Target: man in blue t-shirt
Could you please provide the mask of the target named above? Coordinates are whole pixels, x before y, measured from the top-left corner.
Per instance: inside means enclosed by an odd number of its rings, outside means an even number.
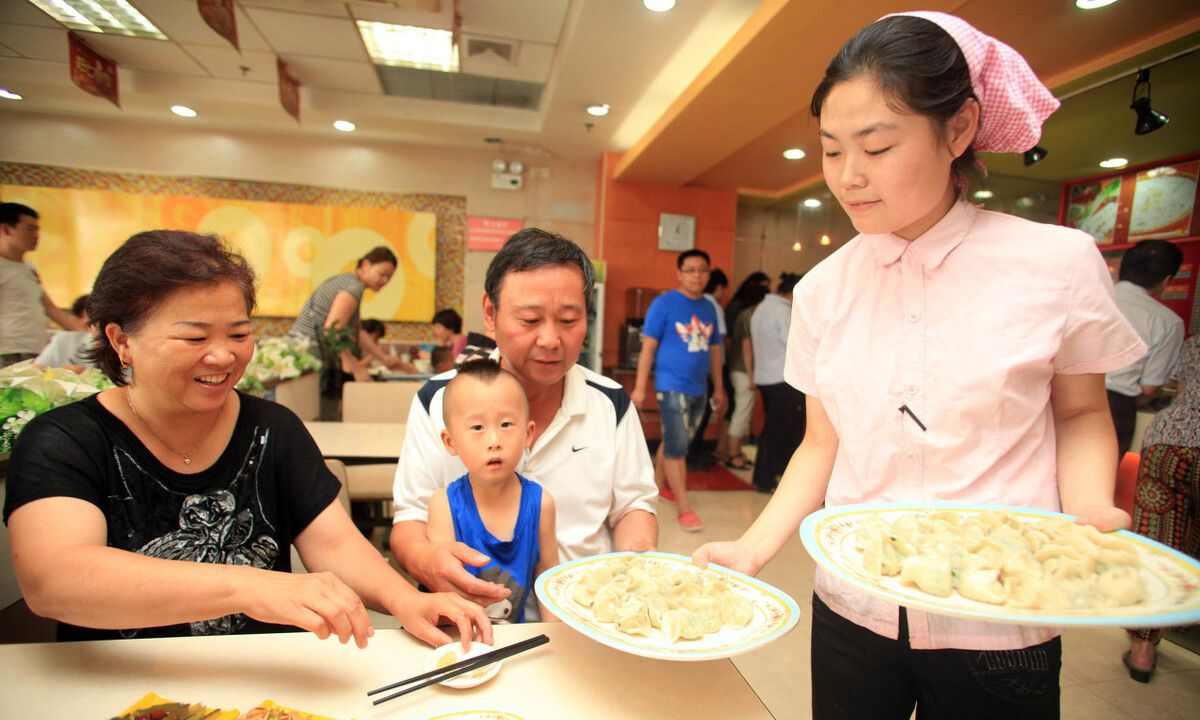
[[[707,392],[706,376],[712,379],[714,412],[721,413],[726,405],[726,393],[721,374],[721,334],[718,328],[717,309],[702,295],[710,275],[710,257],[701,250],[687,250],[677,258],[679,289],[662,294],[650,304],[644,323],[636,384],[630,398],[639,409],[644,407],[651,366],[655,373],[654,385],[663,429],[663,438],[656,457],[655,475],[663,500],[678,502],[678,520],[683,530],[693,532],[702,530],[702,523],[691,507],[686,492],[686,452],[702,416]]]

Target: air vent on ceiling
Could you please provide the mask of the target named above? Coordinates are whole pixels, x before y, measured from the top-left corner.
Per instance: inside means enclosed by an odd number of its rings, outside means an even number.
[[[543,88],[542,84],[488,77],[465,73],[450,73],[405,67],[375,65],[376,72],[387,95],[533,110],[537,110]]]
[[[517,63],[517,43],[509,41],[467,36],[465,40],[465,48],[464,59],[484,62],[495,65],[501,65],[515,67]]]

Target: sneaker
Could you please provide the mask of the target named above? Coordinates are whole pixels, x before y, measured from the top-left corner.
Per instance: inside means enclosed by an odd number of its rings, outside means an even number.
[[[659,498],[667,502],[674,503],[676,502],[676,498],[671,491],[668,486],[664,486],[659,489]]]
[[[690,511],[678,515],[677,519],[682,530],[689,532],[697,532],[703,529],[702,522],[695,512]]]

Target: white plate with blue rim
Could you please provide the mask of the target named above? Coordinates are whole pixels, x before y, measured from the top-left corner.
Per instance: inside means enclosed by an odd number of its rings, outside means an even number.
[[[863,567],[862,554],[855,546],[855,532],[862,523],[878,518],[890,523],[907,514],[919,517],[946,510],[968,516],[998,510],[1020,523],[1031,523],[1051,518],[1074,520],[1073,516],[1046,510],[1003,505],[928,502],[924,503],[876,503],[847,505],[821,509],[805,518],[800,527],[801,541],[817,564],[837,577],[862,590],[900,605],[936,614],[986,621],[1027,625],[1068,626],[1166,627],[1200,623],[1200,562],[1165,545],[1125,530],[1110,534],[1138,554],[1140,576],[1143,582],[1144,596],[1136,605],[1095,608],[1016,608],[982,602],[963,597],[956,592],[947,597],[930,595],[896,577],[875,577]]]
[[[753,577],[711,563],[704,571],[694,565],[688,556],[658,552],[635,553],[619,552],[583,558],[556,566],[541,574],[535,584],[535,593],[547,608],[568,626],[596,641],[623,652],[656,659],[679,661],[702,661],[729,657],[752,651],[784,635],[797,624],[800,613],[797,603],[782,590]],[[633,556],[667,570],[705,575],[711,581],[720,581],[736,594],[750,601],[754,611],[748,624],[740,628],[724,627],[718,632],[705,635],[699,639],[670,641],[661,629],[655,628],[646,636],[628,634],[618,630],[615,623],[598,621],[589,608],[579,604],[572,597],[575,585],[593,569],[614,559]]]

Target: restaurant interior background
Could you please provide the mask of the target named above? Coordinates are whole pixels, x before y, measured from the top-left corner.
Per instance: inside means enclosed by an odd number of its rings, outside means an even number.
[[[804,272],[849,239],[854,231],[820,180],[820,151],[807,102],[830,56],[856,29],[887,12],[910,9],[911,3],[817,0],[681,0],[670,12],[652,13],[636,0],[235,0],[237,48],[204,23],[193,0],[132,0],[166,38],[77,32],[90,47],[118,64],[120,106],[75,87],[68,71],[68,29],[28,0],[0,2],[0,85],[22,99],[0,99],[0,183],[10,186],[117,187],[128,192],[206,192],[213,182],[230,184],[253,199],[301,198],[318,205],[374,198],[388,207],[438,210],[437,306],[460,306],[468,329],[481,328],[482,275],[493,251],[466,248],[468,218],[502,218],[563,233],[605,265],[604,366],[615,366],[629,287],[672,288],[674,250],[659,250],[660,219],[663,213],[694,218],[694,242],[737,282],[752,270]],[[1040,145],[1049,154],[1031,166],[1018,156],[984,157],[991,171],[974,198],[986,206],[1053,222],[1065,217],[1063,186],[1081,179],[1195,158],[1200,145],[1200,4],[1186,0],[1127,0],[1083,11],[1071,0],[921,2],[922,7],[955,13],[1016,47],[1064,104],[1048,122]],[[460,74],[375,64],[355,21],[392,23],[454,31],[461,63]],[[49,268],[62,246],[106,248],[121,238],[96,237],[111,228],[76,229],[76,237],[55,236],[53,217],[43,217],[43,245],[30,259]],[[1153,108],[1171,119],[1153,134],[1135,135],[1131,102],[1136,72],[1150,68]],[[299,119],[286,113],[279,100],[277,61],[299,82]],[[55,298],[70,298],[88,289],[87,274],[49,275],[46,284]],[[422,339],[424,324],[392,324],[388,337]],[[1100,160],[1127,158],[1126,170],[1103,170]],[[175,104],[194,109],[195,118],[173,115]],[[337,119],[355,123],[351,133],[333,128]],[[1195,225],[1174,233],[1177,240],[1196,235]],[[789,148],[803,151],[800,160],[783,157]],[[593,105],[604,105],[607,115],[588,114]]]

